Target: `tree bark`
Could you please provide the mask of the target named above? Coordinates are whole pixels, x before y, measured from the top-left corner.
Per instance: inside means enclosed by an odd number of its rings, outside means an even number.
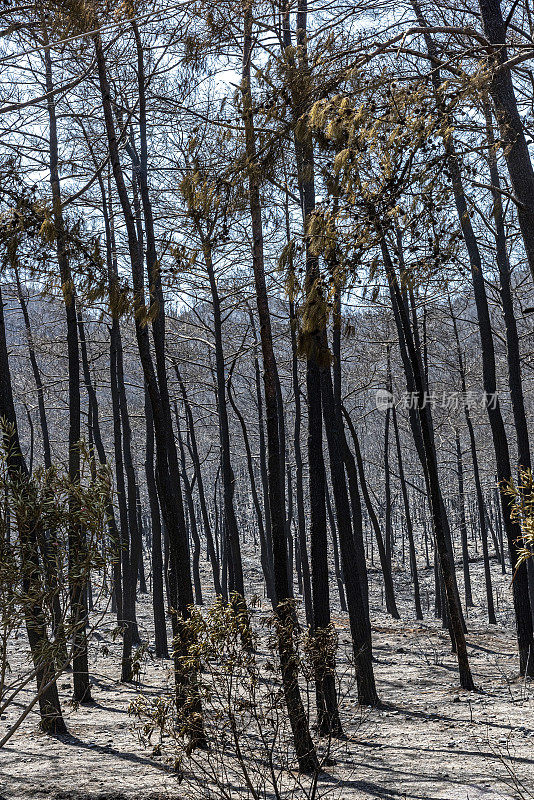
[[[251,67],[253,24],[251,3],[247,3],[244,8],[243,27],[243,51],[241,85],[248,179],[248,195],[252,228],[253,244],[252,257],[263,361],[268,457],[268,480],[275,590],[274,610],[277,618],[278,645],[284,693],[300,771],[307,773],[318,771],[318,758],[309,730],[309,725],[300,692],[293,636],[293,615],[292,592],[288,582],[285,504],[285,476],[282,470],[282,450],[286,444],[280,438],[280,425],[279,418],[281,414],[278,370],[273,345],[271,321],[265,277],[261,207],[250,77]]]
[[[232,391],[231,384],[234,363],[230,371],[228,381],[228,398],[233,410],[237,417],[242,431],[252,496],[257,521],[260,544],[260,557],[267,590],[267,595],[270,599],[274,599],[274,579],[272,567],[272,556],[269,558],[267,541],[263,515],[256,485],[256,480],[254,472],[253,458],[246,423],[244,418],[238,407]]]
[[[133,282],[136,338],[145,381],[148,389],[154,421],[160,501],[166,531],[169,538],[170,557],[175,591],[170,599],[177,613],[172,614],[173,632],[175,640],[175,677],[176,699],[178,706],[183,707],[194,691],[195,675],[184,673],[180,656],[188,656],[189,637],[181,623],[181,618],[187,618],[193,598],[189,551],[179,474],[177,453],[172,426],[165,367],[164,315],[165,311],[154,251],[147,258],[152,295],[158,306],[155,322],[157,334],[154,338],[158,360],[158,373],[154,368],[146,319],[147,311],[145,304],[143,264],[140,259],[135,221],[124,180],[113,119],[110,88],[105,58],[99,33],[93,37],[111,165],[126,227],[128,250]],[[197,727],[192,736],[192,744],[200,746],[206,745],[200,709],[200,698],[192,697],[191,708],[197,715]],[[144,98],[144,85],[141,68],[139,86]],[[143,101],[143,113],[147,107]],[[151,239],[149,251],[154,243]]]
[[[469,436],[476,493],[479,522],[481,537],[483,556],[488,618],[489,624],[496,624],[491,577],[488,546],[488,537],[486,513],[486,508],[482,490],[474,430],[469,409],[468,403],[464,401],[464,414]],[[461,385],[462,397],[467,397],[466,388],[465,373],[460,345],[460,341],[456,322],[451,303],[450,308],[453,323]],[[459,487],[461,486],[463,495],[463,474],[461,452],[459,437],[457,432],[457,458],[459,478]],[[463,503],[463,496],[461,502]]]
[[[37,531],[40,521],[25,513],[17,519],[21,548],[22,590],[30,602],[24,603],[25,623],[34,667],[36,671],[36,682],[39,695],[40,725],[44,731],[57,734],[66,733],[66,727],[62,715],[55,675],[55,665],[46,631],[46,621],[42,603],[43,591],[40,580]],[[34,490],[26,463],[21,450],[14,404],[5,328],[3,299],[0,288],[0,416],[11,428],[4,431],[4,445],[8,475],[14,491],[26,494],[28,498],[27,509],[35,508]]]
[[[479,0],[483,29],[488,40],[493,46],[493,51],[488,58],[491,80],[489,90],[493,101],[501,139],[503,153],[505,157],[512,187],[517,202],[517,214],[529,267],[534,281],[534,172],[523,124],[517,105],[511,70],[506,64],[508,57],[506,45],[505,46],[507,30],[502,14],[500,0]]]
[[[474,606],[472,594],[469,561],[469,555],[467,531],[465,512],[464,484],[463,471],[463,462],[459,432],[457,429],[455,433],[456,445],[458,488],[458,506],[460,518],[460,531],[462,555],[462,561],[464,581],[464,586],[465,604],[467,608]]]
[[[76,487],[80,480],[80,368],[75,301],[75,287],[70,268],[67,247],[66,232],[62,209],[60,183],[58,166],[59,162],[57,127],[50,49],[45,48],[44,53],[48,116],[49,120],[49,168],[52,199],[52,213],[58,262],[66,313],[68,364],[69,426],[69,477],[72,487],[68,504],[75,519],[78,510],[76,495]],[[91,698],[85,620],[87,616],[86,587],[83,575],[87,554],[84,530],[79,523],[73,522],[69,528],[69,588],[71,609],[75,626],[73,653],[73,698],[78,703],[91,703]],[[45,28],[45,45],[48,37]]]
[[[176,359],[173,363],[184,404],[189,431],[189,438],[190,452],[195,470],[195,476],[204,532],[206,539],[207,550],[212,570],[215,594],[219,597],[222,593],[220,577],[219,561],[214,541],[205,493],[204,483],[197,443],[194,420],[190,401]]]
[[[379,556],[383,578],[386,607],[389,614],[396,619],[401,618],[396,605],[393,581],[391,570],[387,560],[384,542],[378,519],[371,500],[366,480],[363,460],[358,437],[352,420],[345,407],[342,407],[343,415],[351,436],[355,452],[362,492],[370,521],[373,528],[379,552]]]
[[[463,616],[455,577],[454,562],[452,558],[444,524],[444,504],[439,485],[439,477],[432,420],[429,404],[425,402],[426,383],[421,358],[421,351],[416,348],[410,323],[409,313],[405,299],[399,286],[396,273],[385,238],[375,214],[374,208],[369,210],[381,237],[381,248],[399,340],[403,343],[406,349],[404,363],[408,387],[413,386],[415,390],[413,395],[416,405],[417,420],[422,442],[422,463],[425,473],[435,538],[447,601],[454,647],[456,651],[461,686],[466,690],[474,690],[474,683],[469,664],[463,624]]]
[[[195,600],[198,605],[202,605],[203,601],[202,588],[200,574],[200,555],[201,545],[197,526],[193,496],[193,485],[187,474],[187,464],[182,432],[180,426],[178,407],[176,401],[174,405],[175,411],[177,433],[182,469],[182,476],[189,520],[189,528],[193,545],[192,562],[193,581],[195,594]]]
[[[414,599],[416,619],[422,620],[423,616],[421,604],[419,580],[417,564],[417,559],[412,521],[410,510],[409,497],[405,477],[396,408],[394,404],[392,406],[392,418],[396,445],[398,469],[405,514],[406,530],[408,536],[410,569],[414,590]]]
[[[161,521],[154,464],[154,435],[151,402],[145,386],[145,411],[146,435],[145,471],[151,518],[151,541],[152,591],[152,595],[156,656],[162,658],[169,658],[166,624],[164,593],[162,543],[162,534]]]
[[[452,135],[451,121],[443,105],[439,71],[433,70],[432,81],[437,109],[445,124],[444,146],[458,218],[470,263],[473,289],[481,344],[483,381],[488,417],[491,427],[497,470],[498,482],[501,487],[512,479],[508,443],[497,391],[495,357],[491,322],[484,280],[482,259],[475,234],[471,224],[468,206],[464,191],[459,160]],[[534,675],[533,638],[533,627],[526,566],[524,562],[516,571],[513,586],[514,607],[515,611],[521,675],[527,670],[530,675]],[[501,504],[504,527],[507,536],[510,560],[513,570],[518,562],[520,529],[511,517],[511,501],[501,491]],[[498,29],[500,10],[498,0],[480,0],[485,26],[489,25],[488,36],[505,32]],[[502,87],[506,85],[505,70],[498,72],[498,89],[501,101],[504,97]],[[429,55],[435,55],[435,45],[430,36],[426,34],[425,39]],[[515,143],[520,142],[522,131],[513,128]],[[424,20],[415,0],[411,0],[423,24]],[[534,179],[533,175],[531,208],[534,208]],[[534,228],[530,220],[531,234],[534,237]],[[513,116],[508,119],[508,125],[513,123]],[[531,175],[532,166],[528,158]],[[524,174],[529,185],[528,174]],[[532,254],[534,258],[534,239]]]

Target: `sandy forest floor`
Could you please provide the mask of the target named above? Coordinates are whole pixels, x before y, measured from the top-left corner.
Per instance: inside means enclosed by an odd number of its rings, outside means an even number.
[[[491,627],[484,623],[481,564],[472,564],[477,608],[470,610],[468,642],[472,668],[480,694],[460,692],[448,637],[426,606],[427,588],[423,589],[425,622],[415,624],[409,584],[401,574],[395,576],[402,620],[393,622],[380,608],[379,574],[371,573],[375,671],[382,707],[362,712],[351,696],[343,700],[342,717],[347,737],[336,756],[337,761],[319,781],[317,797],[360,798],[401,798],[405,800],[483,800],[534,796],[534,686],[518,681],[508,576],[501,576],[497,564],[492,569],[498,596],[498,625]],[[192,793],[163,762],[140,745],[126,708],[139,693],[156,694],[169,680],[169,663],[148,657],[140,688],[120,685],[120,644],[111,640],[114,618],[109,614],[91,648],[95,706],[74,710],[68,703],[72,680],[67,672],[59,680],[69,732],[65,737],[50,737],[38,732],[36,715],[32,713],[0,753],[0,800],[16,798],[53,800],[137,800],[190,799]],[[349,639],[346,618],[339,612],[334,595],[335,616],[340,638],[340,670]],[[140,597],[140,629],[150,633],[150,598]],[[12,709],[0,722],[0,732],[4,731],[18,709]],[[422,570],[423,587],[431,587],[432,570]],[[24,647],[16,647],[18,659],[25,657]]]

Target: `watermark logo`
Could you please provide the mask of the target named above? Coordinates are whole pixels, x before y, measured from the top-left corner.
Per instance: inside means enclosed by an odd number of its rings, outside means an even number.
[[[395,400],[393,394],[389,391],[385,389],[377,389],[375,393],[375,398],[376,408],[381,411],[385,411],[392,408],[395,404]]]
[[[470,410],[478,410],[495,409],[498,402],[498,393],[480,393],[472,391],[466,392],[425,392],[421,394],[416,392],[406,392],[396,397],[387,389],[379,388],[374,393],[375,405],[378,411],[386,411],[394,406],[409,410],[413,409],[430,407],[439,408],[449,411],[457,411],[462,408]]]

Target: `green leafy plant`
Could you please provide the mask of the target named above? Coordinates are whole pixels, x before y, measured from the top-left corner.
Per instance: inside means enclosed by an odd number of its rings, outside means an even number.
[[[511,499],[512,507],[511,516],[514,521],[518,523],[521,529],[521,537],[517,564],[516,569],[534,555],[534,482],[532,471],[521,469],[517,483],[512,480],[504,487],[503,492]]]
[[[80,625],[86,625],[90,634],[98,625],[102,615],[95,614],[93,619],[76,620],[71,613],[68,580],[68,530],[74,523],[83,530],[85,546],[83,557],[76,562],[76,579],[86,586],[90,576],[104,587],[106,569],[112,557],[112,545],[106,537],[106,506],[110,488],[109,475],[106,469],[94,469],[89,453],[81,443],[82,466],[80,482],[73,486],[64,470],[58,466],[36,470],[32,475],[15,480],[8,474],[7,461],[10,437],[8,427],[4,423],[0,460],[0,496],[4,499],[0,506],[0,713],[8,716],[8,730],[0,739],[0,747],[6,743],[33,708],[47,687],[37,684],[36,689],[29,692],[42,664],[53,664],[52,671],[46,673],[49,680],[56,680],[71,662],[74,634]],[[20,659],[21,641],[26,642],[28,634],[28,620],[32,618],[38,619],[45,633],[30,659],[30,650]],[[21,524],[31,525],[36,535],[22,544],[18,531]],[[22,579],[28,563],[32,565],[33,579],[30,583]]]
[[[242,796],[256,800],[269,797],[314,798],[318,796],[321,770],[332,763],[332,741],[327,737],[319,743],[320,771],[307,777],[297,771],[283,689],[277,664],[278,630],[279,621],[272,616],[264,616],[260,624],[251,627],[252,649],[243,641],[243,621],[233,605],[219,598],[209,609],[191,608],[191,617],[182,624],[190,631],[188,654],[190,673],[199,675],[198,683],[190,688],[192,703],[198,691],[201,696],[208,750],[201,750],[191,747],[191,715],[187,703],[177,709],[171,692],[153,697],[141,695],[130,705],[130,713],[136,720],[136,729],[141,742],[152,751],[154,757],[162,757],[188,787],[188,797],[232,798],[238,785]],[[303,694],[310,710],[315,684],[315,665],[318,658],[324,663],[332,660],[332,634],[326,635],[319,640],[310,641],[304,633],[296,650]],[[299,638],[296,616],[290,622],[295,640]],[[328,649],[328,659],[318,654],[321,643]]]

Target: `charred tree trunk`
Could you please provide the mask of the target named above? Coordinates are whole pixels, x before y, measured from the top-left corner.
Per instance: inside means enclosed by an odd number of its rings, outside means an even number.
[[[335,409],[334,396],[330,367],[321,369],[321,394],[323,405],[323,416],[328,442],[329,458],[341,556],[345,581],[345,588],[356,669],[359,703],[367,705],[374,705],[378,703],[372,661],[371,627],[365,600],[365,589],[361,582],[360,577],[366,568],[365,563],[360,563],[361,555],[357,549],[351,523],[351,515],[344,466],[343,452],[347,446],[344,431]]]
[[[295,457],[295,473],[297,517],[300,559],[302,574],[304,605],[307,623],[310,627],[313,623],[313,607],[306,527],[303,475],[304,470],[301,446],[302,413],[301,392],[298,370],[297,343],[297,329],[298,323],[295,310],[294,300],[289,298],[289,314],[292,357],[292,383],[294,399],[294,413],[293,446]]]
[[[465,603],[466,607],[473,607],[473,602],[470,573],[469,564],[469,555],[467,529],[465,510],[463,463],[459,432],[456,430],[455,438],[456,442],[457,469],[458,485],[458,506],[460,518],[460,530],[464,584]]]
[[[381,249],[385,267],[399,341],[404,345],[401,349],[407,380],[407,388],[414,387],[418,428],[421,434],[422,450],[422,464],[426,478],[435,538],[447,601],[451,630],[453,634],[453,645],[457,655],[460,681],[463,689],[471,690],[475,688],[469,664],[463,624],[463,618],[457,586],[453,560],[444,523],[444,505],[439,482],[439,477],[432,419],[429,404],[425,402],[426,385],[420,351],[416,348],[411,327],[407,304],[398,283],[396,271],[388,249],[383,231],[373,209],[370,210],[378,232],[381,236]]]
[[[405,514],[406,528],[409,544],[409,552],[410,568],[414,591],[414,599],[416,619],[422,620],[423,616],[421,603],[418,571],[417,564],[417,559],[411,513],[402,457],[402,453],[396,409],[394,403],[392,406],[392,418],[396,445],[398,469]]]
[[[332,326],[332,353],[333,357],[332,372],[335,412],[339,429],[343,432],[342,442],[343,456],[351,507],[353,535],[359,569],[359,580],[365,608],[365,619],[369,621],[369,590],[363,530],[363,523],[361,501],[359,490],[356,463],[345,437],[342,409],[341,339],[341,289],[338,285],[335,290]],[[371,632],[369,625],[369,637]]]
[[[65,223],[63,216],[58,165],[59,159],[56,115],[50,50],[45,48],[44,53],[49,129],[49,166],[54,230],[58,263],[62,286],[66,315],[68,361],[69,427],[69,477],[72,487],[69,504],[74,521],[78,513],[76,488],[80,480],[80,440],[81,436],[80,417],[80,368],[75,301],[75,288],[68,257]],[[79,522],[73,522],[69,529],[69,580],[70,602],[74,625],[73,664],[73,697],[77,703],[91,703],[91,696],[86,629],[85,625],[87,616],[86,587],[83,576],[87,553],[84,530]]]
[[[177,705],[183,708],[187,702],[195,715],[196,725],[192,735],[192,744],[206,746],[199,698],[195,692],[195,676],[190,669],[185,673],[181,656],[188,657],[189,637],[180,621],[188,617],[193,598],[189,550],[179,475],[178,460],[171,419],[165,363],[165,309],[158,272],[154,237],[147,241],[147,264],[152,295],[159,305],[153,325],[154,339],[157,356],[157,374],[154,368],[146,319],[147,313],[145,302],[143,265],[140,259],[135,222],[123,175],[113,118],[110,88],[104,52],[99,34],[93,37],[111,165],[126,227],[129,257],[133,280],[136,340],[152,407],[157,455],[159,494],[165,527],[169,540],[170,559],[173,576],[173,595],[169,600],[178,613],[172,613],[173,631],[175,642],[175,684]],[[142,164],[146,178],[146,104],[144,96],[144,76],[142,50],[138,42],[138,64],[140,100],[140,111],[145,133],[142,151]],[[145,208],[147,231],[150,226],[150,207]],[[146,197],[146,182],[143,177],[143,193]]]
[[[367,485],[364,468],[363,460],[357,434],[352,420],[345,407],[342,408],[343,415],[351,436],[353,442],[356,459],[362,492],[370,521],[373,528],[377,544],[384,584],[384,588],[386,607],[389,614],[396,619],[401,618],[396,605],[392,573],[386,557],[386,552],[383,538],[378,519],[374,509]]]
[[[177,433],[182,469],[182,477],[189,518],[189,528],[193,545],[192,562],[193,581],[195,594],[195,600],[198,605],[202,605],[203,601],[202,588],[200,574],[200,557],[201,545],[197,526],[193,494],[193,485],[187,473],[187,464],[182,432],[180,426],[178,407],[176,401],[174,405],[175,411]]]
[[[219,562],[213,537],[204,487],[200,458],[198,450],[194,420],[191,406],[177,362],[173,362],[184,404],[189,432],[190,453],[195,471],[195,476],[202,520],[208,555],[212,569],[215,594],[219,597],[222,593]]]
[[[37,531],[40,521],[25,513],[17,518],[21,549],[21,580],[23,593],[31,601],[24,604],[25,623],[34,667],[36,671],[37,690],[39,694],[40,725],[43,730],[50,733],[66,733],[66,728],[62,715],[56,679],[56,669],[46,628],[46,619],[42,603],[43,591],[40,580]],[[12,428],[4,431],[4,447],[6,455],[6,464],[13,491],[19,495],[26,494],[28,498],[27,509],[35,508],[34,488],[31,483],[31,478],[21,450],[16,419],[6,337],[3,300],[0,289],[0,417]]]
[[[482,260],[475,233],[471,224],[468,205],[464,191],[459,160],[452,135],[451,121],[443,104],[439,71],[433,70],[432,78],[437,110],[447,127],[444,137],[444,146],[457,212],[466,249],[469,258],[481,345],[483,381],[487,412],[492,434],[497,469],[498,481],[501,486],[509,482],[512,476],[508,443],[497,391],[495,357],[491,322],[484,280]],[[516,572],[513,584],[513,592],[519,652],[520,672],[534,675],[533,638],[533,627],[526,566],[523,562]],[[518,544],[520,529],[511,516],[511,500],[501,493],[501,507],[512,569],[518,562]],[[480,0],[486,26],[493,13],[494,23],[500,13],[499,0]],[[429,55],[435,57],[435,44],[428,34],[426,40]],[[518,143],[523,136],[522,127],[518,130],[512,129]],[[534,175],[532,181],[532,196],[529,207],[534,208]],[[530,222],[530,235],[534,236],[534,228]],[[528,158],[529,169],[532,176],[532,166]],[[424,22],[420,9],[419,18]],[[498,75],[505,76],[505,70]],[[508,124],[514,121],[509,117]]]
[[[392,571],[392,540],[393,536],[392,525],[392,512],[391,481],[389,457],[389,435],[391,416],[391,404],[388,403],[385,416],[384,433],[384,501],[385,509],[384,513],[385,525],[385,542],[386,558],[389,570]],[[392,396],[390,369],[390,346],[387,344],[387,354],[388,372],[386,388]]]
[[[490,109],[485,107],[486,127],[488,142],[488,154],[493,202],[493,214],[495,225],[496,258],[499,272],[501,300],[506,331],[508,376],[516,436],[519,470],[531,470],[531,458],[527,418],[525,408],[519,339],[512,295],[511,272],[506,242],[505,221],[501,195],[501,184],[497,161],[492,119]],[[526,561],[531,610],[534,617],[534,560],[530,558]],[[495,541],[497,553],[500,546]],[[534,258],[530,265],[534,265]],[[534,244],[534,235],[531,240]]]
[[[259,461],[263,500],[263,514],[266,544],[266,554],[270,564],[270,570],[274,575],[273,558],[273,547],[271,526],[267,458],[267,449],[265,439],[265,424],[263,404],[262,381],[258,353],[260,346],[258,341],[254,316],[249,307],[249,318],[254,340],[254,372],[258,421],[259,447]],[[274,600],[274,595],[269,599]],[[274,590],[274,578],[273,580],[273,592]]]
[[[488,64],[491,74],[489,89],[494,105],[502,143],[503,153],[506,160],[511,183],[517,204],[517,214],[528,262],[532,276],[534,281],[534,173],[524,126],[517,105],[511,70],[507,63],[508,57],[506,45],[507,26],[503,18],[500,0],[479,0],[482,23],[485,35],[493,47],[488,59]]]
[[[477,502],[478,514],[483,555],[488,618],[490,624],[496,624],[489,557],[487,521],[486,516],[486,507],[483,495],[478,460],[474,430],[469,409],[468,403],[464,401],[464,414],[469,435]],[[466,398],[466,388],[465,373],[456,320],[451,304],[450,309],[453,323],[462,393]],[[459,477],[460,482],[461,456],[459,438],[457,438],[457,453]],[[462,479],[462,490],[463,488],[463,477]]]
[[[286,444],[280,438],[280,415],[284,412],[279,406],[281,397],[277,364],[274,353],[269,305],[265,277],[261,207],[250,76],[252,50],[253,22],[251,5],[247,3],[244,9],[244,30],[241,93],[243,101],[243,116],[248,173],[248,195],[252,227],[253,245],[252,255],[263,362],[268,454],[268,476],[274,573],[275,595],[274,609],[277,619],[278,647],[284,692],[299,768],[303,772],[315,772],[318,768],[317,754],[309,731],[309,724],[300,692],[293,638],[293,621],[292,592],[288,580],[284,474],[282,470],[282,451]]]
[[[210,285],[213,314],[215,357],[216,396],[221,454],[221,474],[227,537],[231,567],[229,585],[230,595],[234,594],[242,613],[246,611],[244,596],[244,583],[239,533],[234,503],[235,479],[231,458],[230,437],[226,396],[226,371],[222,332],[222,312],[220,299],[212,256],[211,243],[198,224],[197,228],[202,240],[202,248]]]
[[[145,471],[151,518],[151,555],[152,577],[152,595],[155,641],[155,652],[157,657],[164,658],[169,658],[166,624],[164,593],[161,520],[154,463],[154,437],[152,409],[148,392],[145,386],[145,411],[146,435]]]
[[[330,498],[328,483],[326,481],[326,494],[325,494],[327,514],[331,533],[333,547],[335,576],[337,584],[341,611],[347,613],[347,608],[344,589],[344,582],[342,570],[340,563],[338,540],[334,514]]]
[[[228,398],[233,410],[237,417],[241,427],[245,449],[248,470],[252,496],[258,527],[260,546],[260,557],[267,590],[267,595],[270,599],[274,599],[274,578],[272,568],[272,556],[269,558],[268,548],[263,515],[256,485],[256,480],[254,472],[253,458],[246,424],[244,418],[239,409],[233,396],[231,385],[232,374],[234,365],[233,364],[229,374],[228,385]]]
[[[19,302],[23,316],[26,333],[30,362],[37,392],[40,425],[42,438],[44,468],[49,470],[52,465],[49,431],[44,398],[44,392],[41,374],[37,361],[31,324],[26,301],[21,285],[18,267],[15,264],[14,269]],[[57,555],[58,541],[54,530],[43,531],[42,544],[43,558],[47,575],[47,580],[51,593],[52,631],[57,641],[64,637],[64,629],[62,621],[62,612],[59,591],[60,578],[57,567]],[[67,661],[67,651],[65,642],[64,654]],[[30,465],[29,470],[31,475],[32,469]]]

